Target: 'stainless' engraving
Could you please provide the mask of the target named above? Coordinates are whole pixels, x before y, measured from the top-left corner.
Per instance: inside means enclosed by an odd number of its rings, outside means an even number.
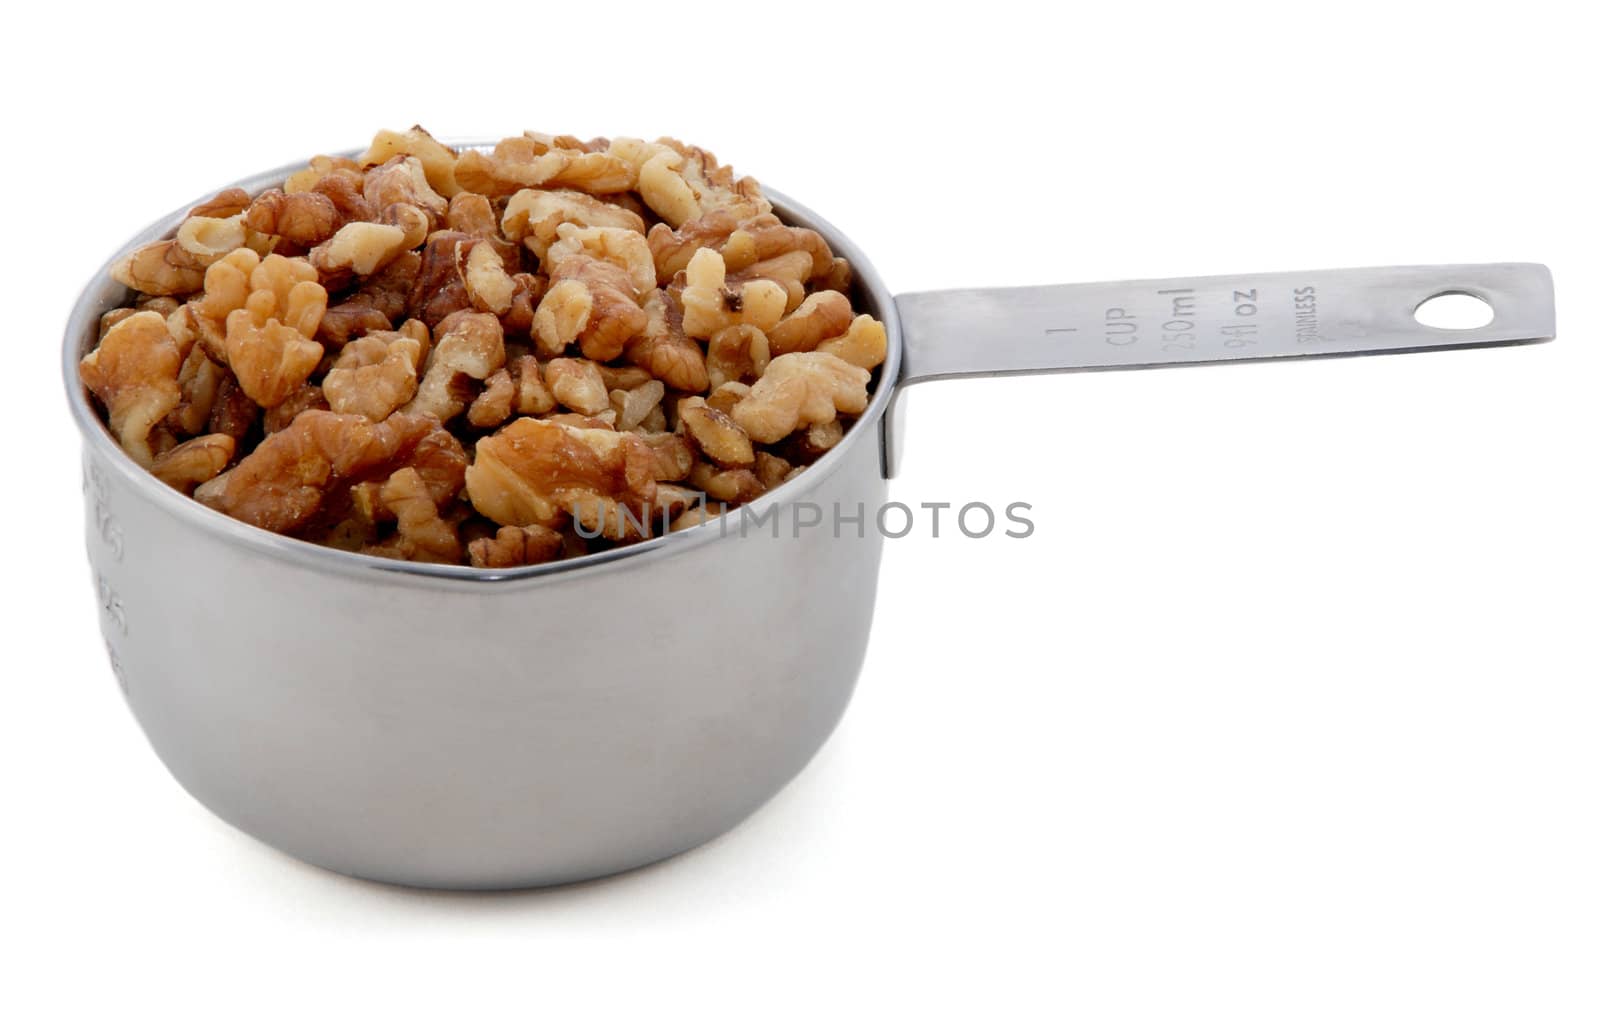
[[[1296,343],[1302,345],[1318,344],[1325,341],[1320,332],[1318,316],[1316,287],[1312,285],[1296,287],[1293,291],[1293,302]]]
[[[104,472],[93,460],[86,460],[83,489],[88,501],[88,508],[92,529],[119,562],[124,553],[124,539],[122,529],[111,510],[109,489]]]

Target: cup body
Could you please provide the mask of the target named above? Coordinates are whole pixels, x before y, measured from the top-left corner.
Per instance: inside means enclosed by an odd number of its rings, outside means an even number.
[[[266,533],[212,511],[158,482],[121,452],[89,404],[76,374],[76,359],[93,346],[97,317],[125,295],[102,271],[81,296],[68,327],[64,363],[69,402],[83,436],[87,544],[102,629],[113,670],[137,722],[175,778],[213,813],[261,841],[322,867],[365,878],[421,887],[491,889],[542,886],[602,876],[657,861],[714,838],[750,815],[801,770],[827,738],[850,698],[868,641],[882,544],[873,516],[884,500],[881,423],[902,347],[893,302],[865,259],[842,237],[804,209],[776,197],[785,219],[817,227],[857,267],[859,304],[889,326],[891,355],[872,405],[841,443],[801,475],[728,517],[614,552],[520,571],[443,568],[351,555]],[[240,183],[253,192],[283,178],[281,169]],[[174,214],[132,242],[157,238],[178,224]]]

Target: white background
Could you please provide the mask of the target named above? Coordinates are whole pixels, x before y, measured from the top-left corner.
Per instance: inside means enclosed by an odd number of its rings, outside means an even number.
[[[1060,8],[989,2],[891,13],[860,4],[453,5],[430,13],[366,4],[36,6],[11,27],[4,77],[8,393],[3,410],[9,596],[0,749],[4,788],[2,1021],[10,1025],[954,1025],[1128,1027],[1578,1027],[1600,1020],[1600,778],[1595,449],[1600,436],[1592,38],[1572,4],[1120,2]],[[242,174],[416,123],[453,138],[522,131],[683,136],[809,204],[853,236],[897,290],[1402,263],[1542,260],[1557,276],[1562,337],[1545,347],[1330,362],[940,384],[917,388],[899,501],[1029,500],[1039,528],[1029,541],[910,538],[888,545],[874,637],[852,711],[816,761],[783,795],[736,832],[677,861],[590,886],[506,896],[425,894],[353,882],[287,860],[219,823],[169,780],[122,704],[100,647],[83,553],[76,449],[57,378],[58,335],[74,295],[101,259],[145,222]]]

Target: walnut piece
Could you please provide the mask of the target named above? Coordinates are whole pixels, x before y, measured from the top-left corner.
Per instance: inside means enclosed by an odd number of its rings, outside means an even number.
[[[476,510],[505,526],[556,525],[564,514],[610,539],[625,539],[630,532],[629,515],[648,524],[650,504],[655,500],[654,460],[651,449],[636,435],[604,429],[578,428],[546,420],[523,417],[499,432],[478,442],[474,459],[465,476],[468,496]]]
[[[327,240],[340,228],[342,221],[339,210],[326,194],[312,191],[290,193],[274,188],[265,191],[254,199],[244,217],[245,226],[261,234],[280,237],[295,246],[311,248]]]
[[[604,362],[620,356],[628,342],[646,328],[647,316],[638,299],[654,287],[654,266],[645,237],[634,230],[605,227],[585,229],[563,224],[546,257],[552,284],[535,316],[534,333],[543,353],[558,353],[576,339],[585,357]]]
[[[324,378],[322,388],[331,409],[337,413],[362,415],[374,422],[381,421],[415,396],[418,386],[418,369],[426,349],[426,328],[419,322],[409,322],[422,332],[378,331],[352,341],[345,346]]]
[[[225,358],[247,396],[263,407],[276,406],[305,381],[322,357],[323,347],[313,339],[326,306],[327,292],[316,280],[316,270],[303,260],[270,255],[250,272],[250,292],[243,307],[230,311],[226,316]]]
[[[821,342],[846,333],[853,318],[849,299],[836,291],[821,291],[812,294],[795,310],[784,317],[768,336],[772,355],[815,350]]]
[[[752,178],[737,176],[709,152],[672,139],[590,138],[527,132],[482,151],[457,152],[419,128],[378,132],[359,159],[322,156],[256,196],[232,187],[191,208],[169,238],[138,246],[113,266],[113,278],[134,290],[100,318],[98,341],[79,371],[125,451],[172,486],[233,517],[318,544],[393,558],[504,568],[569,558],[701,523],[786,483],[837,445],[868,404],[867,385],[888,354],[886,326],[851,307],[851,269],[815,230],[783,223]]]
[[[470,564],[480,568],[505,568],[544,563],[560,557],[565,541],[561,533],[545,526],[531,525],[525,527],[501,526],[494,536],[475,540],[468,545]]]
[[[545,366],[544,377],[551,394],[560,405],[584,415],[595,415],[610,408],[610,398],[598,366],[594,362],[581,359],[555,358]]]
[[[752,325],[768,333],[776,327],[786,311],[788,295],[782,286],[769,280],[758,279],[745,282],[736,291],[727,287],[725,261],[715,250],[701,249],[693,256],[685,271],[686,283],[681,295],[684,310],[683,327],[686,334],[697,339],[707,339],[718,331],[733,325]]]
[[[733,406],[731,417],[755,441],[768,444],[777,442],[797,428],[832,421],[840,414],[861,414],[868,405],[867,385],[871,373],[829,353],[803,352],[776,356],[751,389],[751,394]]]
[[[449,316],[438,324],[438,338],[428,358],[423,378],[413,397],[403,410],[412,413],[429,413],[443,422],[466,409],[468,401],[457,389],[457,377],[482,381],[504,365],[506,357],[502,327],[496,317],[478,312],[462,311]]]
[[[721,329],[711,335],[706,350],[706,365],[710,387],[714,390],[729,382],[752,383],[764,372],[771,356],[771,347],[766,334],[756,327],[747,325],[735,325]]]
[[[871,315],[861,314],[852,320],[844,334],[821,342],[816,348],[818,352],[831,354],[861,368],[874,369],[883,363],[887,356],[887,336],[885,326]]]
[[[174,295],[191,293],[201,288],[204,282],[205,264],[182,247],[175,238],[153,242],[142,246],[122,258],[111,267],[110,274],[115,281],[143,293],[159,295]]]
[[[455,180],[454,171],[457,155],[454,151],[437,141],[422,126],[415,126],[404,132],[382,130],[377,133],[367,150],[355,162],[364,167],[382,165],[396,157],[412,157],[417,159],[431,188],[445,198],[453,198],[460,190]]]
[[[397,519],[397,530],[393,538],[383,544],[365,549],[367,553],[409,560],[450,564],[460,563],[462,547],[455,525],[440,517],[437,505],[421,475],[414,468],[404,467],[391,474],[378,493],[382,504]]]
[[[506,196],[526,187],[572,188],[595,194],[614,193],[630,189],[635,185],[636,173],[627,163],[608,153],[590,149],[572,137],[544,137],[526,134],[502,140],[489,154],[468,150],[459,156],[454,167],[454,176],[459,187],[490,196]]]
[[[167,451],[155,460],[150,471],[168,485],[186,493],[191,491],[198,485],[215,478],[231,460],[237,444],[234,438],[225,434],[211,434],[196,437]]]
[[[730,416],[710,406],[701,397],[689,397],[679,402],[678,416],[686,436],[692,441],[700,452],[717,465],[726,468],[744,468],[755,464],[755,454],[749,436]]]
[[[634,211],[575,190],[553,190],[525,189],[517,192],[508,202],[500,223],[502,232],[507,239],[520,242],[542,261],[558,237],[558,230],[565,225],[583,228],[618,228],[643,235],[646,227],[643,219]]]
[[[404,459],[438,423],[432,416],[398,412],[379,424],[359,416],[312,410],[300,414],[288,428],[268,436],[232,469],[201,485],[195,492],[196,499],[233,517],[274,532],[290,532],[304,525],[321,508],[327,496],[341,485],[405,463]]]
[[[178,378],[183,359],[160,314],[152,311],[137,313],[114,324],[94,350],[79,361],[79,374],[85,386],[106,406],[112,431],[125,451],[141,465],[149,467],[154,459],[149,440],[152,429],[180,403],[182,396]]]

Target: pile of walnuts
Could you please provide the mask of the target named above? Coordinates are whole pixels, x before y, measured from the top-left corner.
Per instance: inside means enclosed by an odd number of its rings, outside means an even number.
[[[775,488],[839,442],[851,418],[867,408],[870,374],[887,356],[884,325],[851,309],[851,270],[815,231],[782,224],[752,178],[737,178],[708,152],[670,140],[590,140],[531,133],[503,140],[490,152],[456,152],[416,129],[380,132],[359,159],[321,157],[257,197],[233,188],[192,210],[174,235],[124,255],[111,274],[138,295],[102,317],[98,346],[80,361],[81,374],[125,452],[165,482],[217,510],[262,528],[338,548],[405,559],[498,568],[556,560],[697,524]]]

